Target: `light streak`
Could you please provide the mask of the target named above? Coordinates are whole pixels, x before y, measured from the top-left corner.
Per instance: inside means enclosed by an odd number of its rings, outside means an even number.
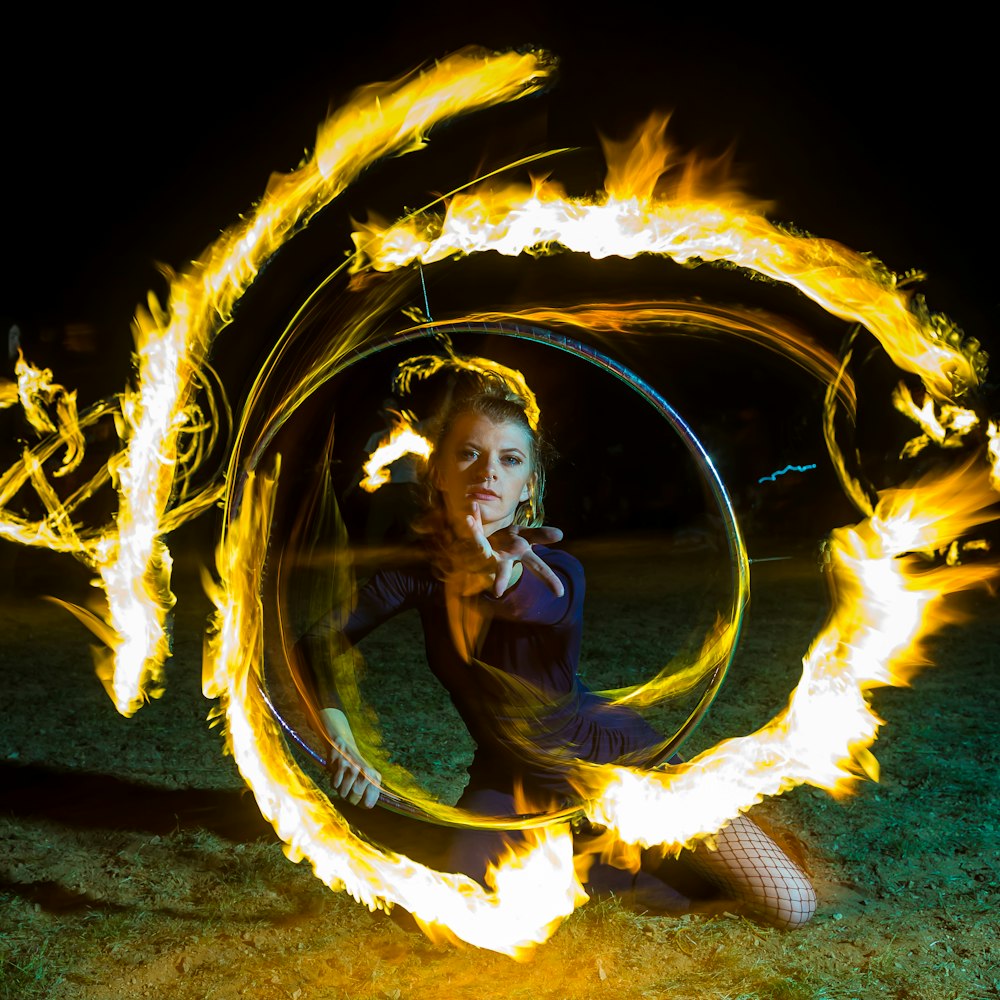
[[[773,482],[779,477],[791,472],[804,472],[816,469],[817,465],[814,463],[804,465],[797,465],[791,464],[787,465],[782,469],[778,470],[771,474],[758,479],[758,484],[762,484],[766,482]]]
[[[390,480],[390,466],[395,462],[407,456],[414,455],[426,460],[431,452],[431,444],[426,438],[405,424],[401,417],[401,423],[372,453],[364,464],[365,477],[358,483],[366,492],[373,492]]]
[[[359,231],[350,269],[383,290],[384,300],[343,330],[302,381],[284,393],[253,436],[250,426],[269,377],[292,353],[290,336],[275,346],[240,417],[223,486],[189,487],[205,451],[196,444],[215,421],[201,419],[193,401],[215,340],[270,256],[377,159],[424,148],[428,129],[458,114],[510,101],[541,88],[555,62],[545,53],[497,54],[463,51],[416,76],[360,91],[321,127],[315,150],[294,173],[274,177],[260,202],[183,273],[172,274],[165,306],[152,297],[135,318],[137,380],[119,398],[75,418],[67,397],[50,395],[51,379],[26,370],[17,397],[42,440],[0,479],[0,527],[5,538],[70,553],[92,567],[108,608],[102,617],[73,608],[107,646],[99,671],[118,710],[128,716],[162,689],[169,650],[164,622],[173,604],[168,533],[185,520],[221,500],[228,514],[207,588],[216,609],[206,650],[202,688],[224,723],[226,746],[292,860],[308,859],[320,880],[371,907],[406,906],[430,933],[521,957],[550,936],[569,912],[584,902],[564,817],[539,830],[493,872],[490,892],[463,877],[434,872],[357,837],[329,800],[296,764],[261,694],[263,636],[262,579],[280,463],[270,475],[244,474],[281,425],[320,384],[347,369],[394,303],[392,274],[490,250],[511,256],[562,250],[594,257],[656,255],[678,263],[723,263],[795,290],[825,311],[870,332],[898,368],[919,380],[929,405],[898,394],[899,405],[922,429],[921,448],[971,442],[978,425],[964,399],[984,379],[986,356],[945,317],[931,313],[880,263],[831,241],[792,234],[769,222],[762,207],[733,191],[705,189],[692,162],[673,185],[665,184],[679,164],[663,139],[666,118],[654,115],[628,143],[609,145],[606,190],[589,198],[568,197],[554,180],[468,189],[449,198],[443,218],[427,211]],[[996,424],[987,426],[987,462],[980,456],[880,495],[870,503],[851,480],[831,432],[826,435],[833,466],[864,519],[831,533],[828,545],[833,611],[803,659],[802,677],[783,712],[758,732],[726,741],[676,768],[653,771],[581,764],[577,777],[587,815],[629,844],[685,845],[704,839],[759,800],[806,783],[842,794],[861,776],[876,777],[877,764],[869,749],[881,724],[868,699],[878,686],[903,684],[924,662],[919,645],[952,617],[948,596],[995,579],[994,565],[961,563],[979,540],[964,537],[995,516],[998,453]],[[107,416],[114,419],[122,447],[87,489],[111,482],[120,501],[114,523],[92,531],[76,525],[49,482],[43,463],[64,446],[67,466],[80,455],[78,431]],[[591,303],[572,308],[526,307],[516,315],[537,322],[593,320],[590,329],[615,336],[656,335],[677,318],[659,303]],[[843,362],[787,333],[760,332],[747,320],[738,334],[785,346],[829,386],[829,399],[850,407],[854,393]],[[16,492],[29,483],[47,513],[33,523],[7,510]],[[736,640],[725,635],[708,637],[706,648]],[[13,391],[0,386],[3,405],[13,405]],[[46,407],[66,403],[54,422]]]

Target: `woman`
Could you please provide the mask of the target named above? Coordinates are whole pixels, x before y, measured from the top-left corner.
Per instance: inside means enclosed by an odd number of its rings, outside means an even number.
[[[427,557],[416,565],[379,570],[360,590],[357,605],[341,629],[330,616],[299,643],[306,660],[312,644],[333,634],[353,646],[391,616],[414,608],[421,617],[429,666],[449,694],[477,746],[466,787],[457,805],[476,814],[502,816],[564,806],[576,797],[571,778],[573,760],[605,764],[662,743],[662,735],[633,710],[614,705],[587,689],[578,676],[585,584],[582,566],[571,554],[549,547],[563,538],[559,529],[541,526],[546,447],[528,415],[526,403],[501,380],[485,379],[472,391],[453,398],[439,424],[427,477],[430,496],[427,515],[416,525]],[[665,913],[738,906],[760,919],[785,928],[803,925],[815,911],[816,895],[803,871],[747,817],[740,815],[715,836],[716,851],[703,847],[666,862],[647,851],[645,870],[635,874],[597,863],[591,867],[589,889],[612,891],[645,908]],[[336,793],[352,804],[370,809],[378,801],[380,773],[363,758],[334,692],[321,684],[321,720],[332,745],[329,774]],[[454,835],[448,868],[482,879],[487,863],[499,854],[505,834],[471,829]],[[576,842],[581,853],[600,839],[579,834]]]

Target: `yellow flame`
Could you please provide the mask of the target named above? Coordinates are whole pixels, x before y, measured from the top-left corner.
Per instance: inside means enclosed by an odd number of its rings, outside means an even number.
[[[426,460],[430,455],[432,448],[430,441],[413,429],[409,422],[413,417],[401,414],[399,424],[390,431],[388,436],[372,453],[364,464],[365,477],[358,483],[366,492],[373,492],[389,481],[390,475],[389,466],[406,455],[416,455]]]
[[[991,469],[990,481],[992,486],[995,490],[1000,491],[1000,423],[990,420],[987,431],[987,451]]]
[[[408,394],[414,380],[426,379],[446,368],[476,373],[502,379],[510,390],[518,395],[524,402],[525,415],[531,428],[537,429],[540,416],[540,410],[535,396],[521,372],[488,358],[459,356],[449,346],[446,356],[438,355],[422,355],[407,359],[399,364],[394,383],[395,390]]]
[[[205,578],[216,611],[205,647],[203,689],[224,724],[227,748],[293,861],[308,859],[318,878],[373,908],[404,905],[430,933],[523,958],[586,899],[574,868],[571,834],[563,819],[540,829],[495,867],[488,890],[464,876],[436,872],[358,838],[321,789],[295,764],[262,694],[262,575],[278,476],[242,475],[244,413],[225,486],[184,493],[205,451],[192,443],[207,426],[193,402],[214,339],[229,322],[232,310],[270,256],[377,158],[423,147],[429,127],[452,116],[536,91],[554,66],[546,54],[491,54],[465,49],[418,75],[360,90],[320,128],[314,153],[294,172],[273,178],[259,204],[182,274],[169,273],[166,305],[152,296],[135,317],[136,383],[113,404],[122,449],[104,471],[121,498],[115,524],[92,533],[78,527],[42,472],[43,461],[74,439],[75,397],[61,411],[47,372],[19,371],[18,397],[39,433],[50,435],[0,479],[2,537],[73,553],[94,566],[107,599],[107,615],[88,622],[108,648],[99,670],[120,713],[128,715],[163,688],[162,665],[169,655],[165,621],[173,602],[167,532],[224,494],[228,518],[216,555],[217,580]],[[881,724],[868,699],[877,686],[904,684],[923,661],[920,644],[953,614],[948,596],[995,579],[996,567],[960,563],[961,535],[992,517],[1000,462],[1000,432],[992,421],[987,428],[989,465],[976,461],[879,496],[861,523],[832,532],[827,549],[833,610],[804,659],[802,677],[783,712],[756,733],[726,741],[682,766],[651,772],[580,764],[578,778],[589,816],[627,844],[686,844],[706,838],[759,799],[805,783],[843,793],[860,775],[878,776],[870,747]],[[970,411],[948,406],[982,379],[986,356],[945,317],[934,315],[877,261],[833,242],[787,232],[765,219],[763,206],[721,185],[708,191],[702,164],[679,158],[664,140],[666,118],[655,115],[627,142],[604,144],[609,163],[604,193],[593,198],[569,198],[553,180],[464,191],[452,197],[442,219],[423,212],[386,227],[372,224],[353,236],[359,252],[351,267],[370,275],[491,249],[509,255],[567,250],[597,257],[658,254],[680,263],[724,263],[797,289],[827,312],[869,330],[897,366],[918,376],[936,407],[898,400],[935,445],[968,434]],[[852,406],[854,390],[843,363],[793,337],[797,361],[823,375],[831,392]],[[6,504],[25,484],[32,487],[47,513],[37,524],[10,515]],[[616,334],[627,328],[613,311],[592,305],[578,314]],[[735,641],[723,627],[706,642],[706,657]],[[347,336],[324,361],[330,370],[345,358]],[[80,418],[80,427],[113,411],[105,405]],[[653,303],[645,315],[650,330],[664,319]],[[306,391],[296,389],[283,402],[283,417]],[[350,335],[364,340],[362,317]],[[68,446],[65,468],[81,453]],[[56,400],[56,421],[45,411]]]
[[[20,398],[18,384],[5,379],[0,379],[0,409],[6,409],[18,402]]]
[[[224,719],[227,747],[264,814],[286,844],[286,855],[295,862],[307,857],[318,877],[332,889],[344,890],[372,909],[401,905],[411,912],[430,935],[460,941],[523,958],[586,898],[575,872],[570,831],[566,824],[532,833],[526,845],[512,851],[489,874],[490,892],[466,876],[436,872],[403,856],[382,850],[354,834],[324,793],[295,763],[262,697],[263,626],[260,587],[278,471],[270,478],[247,477],[238,516],[230,522],[217,551],[218,582],[206,578],[206,588],[217,610],[205,649],[203,687],[206,697],[220,702],[215,716]]]
[[[165,308],[150,294],[146,308],[138,310],[134,321],[136,385],[121,396],[118,431],[125,445],[109,467],[120,498],[116,524],[93,545],[92,555],[108,605],[106,624],[119,639],[102,656],[97,668],[122,715],[131,715],[162,686],[169,649],[165,619],[175,601],[170,590],[171,558],[163,537],[177,522],[177,509],[172,507],[177,479],[185,476],[178,439],[189,426],[191,397],[215,336],[229,323],[234,304],[244,294],[268,258],[371,163],[384,156],[421,147],[432,125],[453,116],[537,91],[554,66],[545,52],[490,54],[470,47],[443,59],[426,72],[358,91],[353,101],[330,116],[318,132],[315,151],[294,173],[274,176],[255,210],[227,231],[183,274],[165,271],[170,285]]]
[[[53,383],[53,372],[49,369],[38,369],[27,362],[19,348],[15,371],[17,376],[16,395],[10,388],[0,394],[0,407],[9,406],[15,401],[20,401],[26,418],[33,429],[40,434],[58,434],[66,447],[66,453],[61,467],[54,473],[57,477],[65,475],[77,468],[83,457],[85,442],[79,426],[76,403],[76,392],[67,390],[60,385]],[[54,422],[48,411],[53,405],[57,411]]]
[[[556,182],[538,178],[529,186],[513,183],[503,188],[461,192],[452,197],[443,220],[417,214],[386,228],[371,224],[353,236],[359,251],[355,269],[389,270],[418,262],[425,264],[489,249],[507,255],[549,252],[554,246],[600,258],[613,255],[629,259],[645,254],[664,255],[679,263],[725,262],[796,288],[831,314],[869,329],[900,368],[916,373],[938,398],[951,398],[978,384],[986,360],[975,340],[963,344],[962,335],[946,317],[929,314],[884,266],[833,241],[796,235],[776,227],[753,205],[728,193],[720,201],[697,191],[696,174],[691,170],[678,198],[655,197],[648,177],[669,162],[672,154],[662,141],[662,123],[653,117],[631,145],[617,149],[619,157],[631,158],[633,148],[643,148],[652,168],[640,167],[644,160],[609,166],[609,184],[601,197],[570,198]],[[638,189],[627,188],[629,178],[637,180]]]
[[[928,561],[950,538],[992,518],[996,497],[979,462],[972,461],[952,472],[931,474],[910,488],[885,491],[872,517],[855,527],[838,529],[831,534],[829,575],[833,604],[827,623],[803,660],[803,673],[786,709],[757,733],[727,741],[681,765],[659,774],[620,769],[583,769],[580,785],[594,797],[587,813],[593,821],[612,829],[627,843],[687,845],[719,829],[725,821],[764,798],[804,783],[842,793],[861,773],[877,779],[879,767],[869,750],[883,721],[872,711],[867,694],[876,687],[905,684],[924,660],[919,643],[959,615],[946,599],[952,594],[996,580],[997,567],[985,564],[964,566]]]
[[[939,405],[935,399],[927,395],[922,405],[918,406],[908,386],[900,384],[893,393],[893,402],[897,410],[908,416],[923,429],[923,433],[907,442],[902,449],[901,457],[912,457],[918,454],[928,445],[932,443],[944,448],[956,448],[962,445],[967,434],[979,424],[979,417],[973,410],[948,404]]]
[[[114,401],[103,401],[91,407],[75,421],[64,424],[58,432],[46,438],[33,448],[23,450],[21,460],[13,464],[0,478],[0,536],[16,543],[70,554],[88,565],[93,565],[95,551],[104,532],[103,528],[86,528],[73,522],[71,516],[78,506],[110,480],[110,470],[103,465],[90,480],[78,486],[71,496],[59,500],[44,471],[45,464],[72,438],[95,425],[115,411]],[[39,521],[32,521],[11,511],[9,505],[22,489],[29,485],[33,488],[47,512]]]
[[[923,482],[904,495],[884,496],[865,524],[833,536],[828,549],[837,608],[803,663],[803,677],[784,712],[761,731],[726,743],[677,768],[651,772],[580,765],[579,785],[588,796],[587,815],[629,844],[687,844],[709,837],[730,818],[763,798],[806,782],[841,793],[862,773],[875,778],[878,766],[869,749],[881,722],[871,709],[867,695],[879,685],[901,682],[918,661],[917,644],[945,619],[941,605],[946,594],[994,578],[994,567],[965,567],[946,559],[932,573],[924,572],[908,553],[941,550],[960,533],[989,517],[984,511],[992,501],[979,469],[939,483]],[[977,382],[985,362],[976,345],[965,345],[946,322],[925,312],[878,263],[832,243],[780,232],[739,198],[716,204],[706,197],[684,204],[649,200],[651,171],[637,170],[646,185],[645,199],[624,195],[625,171],[615,176],[615,196],[592,202],[567,199],[553,183],[536,181],[530,189],[511,186],[498,193],[468,192],[454,197],[442,222],[418,215],[381,230],[372,226],[354,237],[359,251],[354,270],[386,270],[489,249],[506,253],[541,252],[556,245],[596,256],[662,252],[681,262],[697,260],[729,261],[800,289],[833,314],[863,325],[878,337],[899,366],[918,373],[931,395],[956,396]],[[853,384],[836,358],[790,336],[799,362],[822,376],[853,409]],[[595,328],[623,331],[622,310],[582,307],[573,318]],[[946,499],[956,490],[972,508],[955,514]],[[660,319],[653,304],[644,318],[652,327]],[[519,312],[537,320],[543,310]]]

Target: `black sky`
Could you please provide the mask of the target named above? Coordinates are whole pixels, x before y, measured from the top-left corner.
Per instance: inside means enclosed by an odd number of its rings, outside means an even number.
[[[985,28],[946,14],[933,21],[904,23],[864,8],[783,16],[663,7],[655,14],[623,3],[585,14],[583,7],[393,4],[315,15],[273,7],[263,14],[234,13],[231,29],[204,12],[158,10],[155,20],[71,24],[34,15],[10,53],[3,105],[6,267],[0,316],[39,337],[78,323],[93,330],[112,372],[128,349],[130,317],[150,288],[162,289],[157,262],[181,269],[260,196],[270,173],[290,171],[313,143],[317,125],[357,85],[392,78],[469,43],[495,48],[541,46],[561,61],[560,83],[527,113],[549,130],[553,142],[597,143],[598,133],[623,134],[654,109],[672,111],[670,134],[681,147],[718,154],[730,147],[748,193],[774,202],[776,217],[880,258],[892,271],[925,270],[928,301],[988,345],[995,338],[1000,300],[993,277],[998,216],[994,196],[990,106],[995,92]]]

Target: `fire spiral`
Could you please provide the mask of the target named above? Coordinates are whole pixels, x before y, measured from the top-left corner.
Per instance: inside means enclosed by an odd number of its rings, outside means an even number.
[[[676,768],[649,770],[594,766],[587,775],[586,815],[628,845],[682,845],[706,837],[759,800],[804,784],[842,792],[861,774],[878,774],[870,748],[882,723],[868,703],[873,688],[904,683],[921,664],[920,642],[949,618],[948,596],[995,579],[995,565],[969,556],[986,544],[976,532],[996,517],[1000,429],[977,412],[973,399],[986,374],[986,354],[877,261],[829,240],[798,234],[769,222],[764,207],[731,190],[713,190],[666,143],[666,117],[653,115],[629,142],[605,147],[608,169],[603,191],[588,197],[569,196],[551,177],[504,185],[493,178],[395,222],[360,226],[343,271],[377,289],[369,307],[275,396],[273,375],[294,352],[294,327],[275,345],[235,423],[226,475],[199,484],[197,475],[229,415],[224,403],[213,403],[211,353],[236,304],[274,254],[381,158],[420,152],[431,130],[451,118],[522,98],[548,86],[556,61],[547,52],[491,53],[465,49],[414,76],[361,89],[320,127],[314,151],[292,172],[274,177],[258,203],[184,271],[172,275],[165,303],[152,296],[135,317],[135,381],[118,396],[77,414],[74,395],[22,359],[16,384],[0,385],[0,405],[21,407],[41,440],[0,478],[0,534],[9,541],[68,553],[92,569],[107,606],[103,614],[70,607],[105,643],[97,671],[120,713],[129,717],[164,688],[171,605],[169,534],[219,502],[228,512],[208,589],[216,609],[208,630],[202,683],[241,774],[294,861],[306,859],[322,882],[372,907],[404,906],[429,932],[520,957],[545,940],[586,897],[574,870],[570,829],[563,818],[541,826],[493,872],[489,891],[463,876],[434,871],[358,837],[323,791],[296,762],[260,690],[265,622],[260,596],[281,461],[265,474],[256,468],[260,450],[318,384],[347,368],[372,342],[373,332],[398,303],[393,275],[464,261],[489,249],[501,255],[586,254],[596,259],[658,256],[680,264],[727,267],[792,289],[819,308],[872,336],[903,375],[892,403],[917,426],[906,453],[940,449],[942,461],[909,483],[873,491],[843,452],[835,427],[857,404],[846,352],[838,355],[787,332],[691,305],[684,313],[659,301],[599,302],[464,314],[462,322],[510,322],[587,329],[611,339],[663,333],[679,323],[759,342],[792,358],[827,386],[826,439],[832,465],[862,520],[831,532],[826,549],[832,600],[829,617],[802,660],[802,676],[782,712],[757,732],[726,741]],[[64,451],[58,474],[80,465],[88,427],[112,420],[121,446],[91,479],[61,497],[44,466]],[[108,483],[116,490],[117,508],[112,524],[86,528],[75,517],[88,497]],[[23,488],[33,490],[43,511],[35,518],[14,514],[10,504]],[[656,700],[656,684],[621,693],[621,698]]]

